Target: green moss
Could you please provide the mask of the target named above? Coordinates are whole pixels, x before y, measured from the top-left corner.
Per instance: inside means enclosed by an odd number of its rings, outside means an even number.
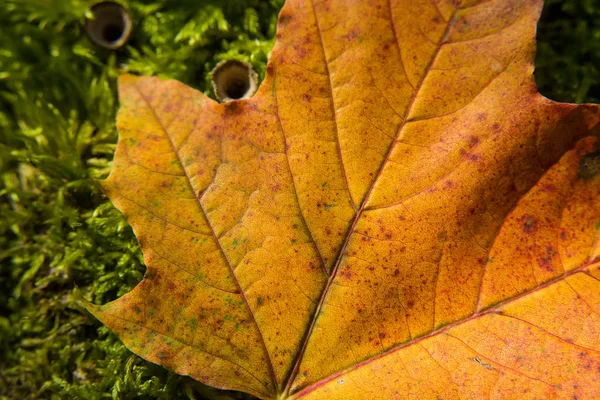
[[[262,78],[274,35],[276,16],[282,1],[238,0],[222,1],[170,0],[133,0],[126,2],[134,18],[134,34],[126,47],[113,53],[92,45],[83,33],[82,23],[92,1],[76,0],[5,0],[0,5],[0,91],[0,398],[87,399],[113,398],[118,399],[245,398],[249,396],[211,389],[144,361],[131,354],[118,339],[77,305],[75,289],[96,303],[106,303],[128,292],[141,280],[144,270],[142,256],[129,225],[105,198],[95,180],[107,176],[115,146],[116,80],[119,70],[176,78],[212,96],[208,83],[208,73],[220,60],[237,58],[251,63]],[[599,101],[600,11],[591,6],[595,0],[548,0],[540,30],[536,77],[544,95],[560,101]]]
[[[243,398],[248,396],[214,390],[174,374],[132,355],[116,337],[78,306],[74,293],[76,286],[82,295],[98,303],[106,303],[128,292],[141,280],[144,270],[142,256],[132,231],[120,213],[108,202],[95,180],[106,177],[117,139],[114,123],[117,106],[116,80],[119,70],[156,75],[178,79],[209,94],[208,73],[221,59],[237,58],[250,62],[262,76],[274,33],[276,17],[281,4],[255,0],[207,1],[131,1],[127,3],[134,17],[135,31],[127,46],[116,52],[105,51],[93,45],[83,33],[82,23],[91,2],[74,0],[9,0],[0,3],[0,26],[11,27],[0,31],[0,222],[0,398],[100,399]]]
[[[538,54],[536,60],[536,79],[540,92],[550,98],[557,101],[582,103],[587,102],[600,103],[600,11],[597,0],[546,0],[540,23],[538,27]]]

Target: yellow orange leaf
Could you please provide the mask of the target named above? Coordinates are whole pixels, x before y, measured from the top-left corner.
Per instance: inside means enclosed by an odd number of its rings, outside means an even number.
[[[218,104],[179,82],[128,76],[120,78],[119,140],[112,173],[102,186],[115,205],[125,214],[139,239],[148,269],[144,280],[130,293],[104,306],[87,305],[91,312],[121,337],[127,346],[141,357],[213,386],[244,391],[265,399],[495,399],[600,399],[600,251],[597,241],[600,224],[600,107],[555,103],[538,94],[532,77],[536,26],[542,0],[290,0],[280,14],[277,40],[260,91],[251,99]]]

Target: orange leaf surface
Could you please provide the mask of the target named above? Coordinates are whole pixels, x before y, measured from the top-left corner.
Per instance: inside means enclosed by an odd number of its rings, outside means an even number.
[[[132,292],[104,306],[87,306],[139,356],[211,385],[244,391],[263,398],[322,399],[494,399],[600,399],[600,271],[596,244],[600,222],[600,107],[555,103],[538,94],[532,77],[536,26],[542,0],[289,0],[280,15],[277,38],[264,81],[254,98],[220,105],[179,82],[124,76],[120,81],[119,140],[112,173],[104,185],[107,194],[128,219],[136,233],[148,267],[145,278]]]

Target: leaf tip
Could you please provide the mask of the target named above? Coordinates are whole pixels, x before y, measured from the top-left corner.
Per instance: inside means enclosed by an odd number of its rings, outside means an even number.
[[[125,88],[135,86],[139,80],[144,79],[144,77],[141,77],[134,75],[126,73],[127,74],[123,74],[119,75],[118,80],[118,84],[119,92],[122,92]]]
[[[73,297],[75,301],[77,304],[85,309],[91,314],[96,317],[97,317],[98,312],[100,311],[100,307],[97,305],[84,298],[84,297],[79,288],[75,287],[73,291]]]

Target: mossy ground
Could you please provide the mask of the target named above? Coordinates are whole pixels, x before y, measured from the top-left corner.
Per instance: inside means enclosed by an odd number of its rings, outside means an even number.
[[[0,0],[0,211],[0,399],[97,399],[106,398],[125,399],[250,398],[241,394],[218,391],[173,374],[130,353],[117,338],[84,311],[76,302],[75,289],[96,303],[105,303],[127,293],[141,280],[144,270],[141,252],[128,224],[102,193],[96,181],[107,176],[117,137],[114,122],[117,107],[116,78],[120,71],[176,78],[212,96],[207,73],[221,60],[235,58],[250,62],[262,78],[275,31],[276,16],[284,0],[197,0],[134,0],[122,2],[133,12],[134,32],[126,47],[114,52],[100,49],[87,39],[81,26],[93,0]],[[600,102],[600,8],[596,0],[547,0],[540,27],[536,77],[541,92],[551,99],[573,102]]]

